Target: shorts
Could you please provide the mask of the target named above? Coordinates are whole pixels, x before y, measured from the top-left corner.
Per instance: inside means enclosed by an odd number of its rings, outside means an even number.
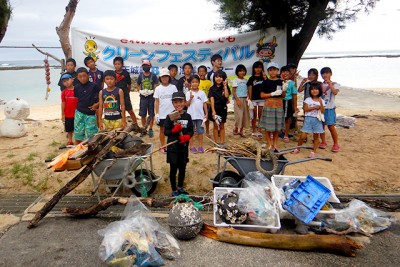
[[[89,115],[82,113],[77,110],[76,110],[75,114],[74,123],[74,136],[75,140],[84,140],[91,137],[97,133],[98,133],[97,120],[96,115]]]
[[[225,105],[221,106],[223,107],[219,106],[215,106],[216,115],[222,116],[221,117],[221,123],[225,123],[227,118],[227,106]],[[208,117],[210,121],[214,122],[214,118],[212,116],[212,111],[211,106],[208,113]]]
[[[269,132],[280,131],[284,129],[284,125],[283,108],[272,108],[264,107],[260,121],[260,128],[264,129]]]
[[[198,135],[204,134],[204,127],[201,126],[203,122],[203,120],[192,120],[193,122],[194,131],[198,134],[200,134]]]
[[[252,100],[252,103],[254,107],[259,106],[263,107],[264,105],[265,100]]]
[[[108,131],[110,131],[115,129],[122,128],[122,119],[112,120],[103,119],[104,129]]]
[[[64,126],[65,128],[65,132],[74,132],[74,118],[65,118]]]
[[[133,110],[132,104],[131,101],[129,93],[128,95],[124,95],[125,109],[127,111],[129,111]]]
[[[155,100],[153,96],[153,94],[152,94],[148,96],[144,96],[140,95],[139,115],[141,117],[146,117],[147,115],[147,113],[150,117],[154,117],[155,115],[154,110],[154,106]]]
[[[293,117],[294,112],[293,105],[293,100],[291,99],[289,100],[284,100],[284,116],[285,118],[289,118]]]
[[[319,121],[317,117],[306,116],[304,120],[303,128],[301,130],[302,132],[307,133],[324,133],[323,125],[321,121]]]
[[[326,126],[335,125],[336,123],[336,114],[335,109],[325,109],[324,113],[324,117],[325,121],[324,123]]]
[[[166,119],[160,119],[160,122],[156,124],[159,126],[162,127],[164,127],[164,126]]]

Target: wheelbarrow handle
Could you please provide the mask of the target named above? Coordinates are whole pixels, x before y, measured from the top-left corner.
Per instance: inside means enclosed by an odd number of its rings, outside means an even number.
[[[290,161],[288,162],[283,166],[281,171],[280,174],[284,174],[285,169],[288,165],[292,165],[294,164],[306,162],[314,160],[319,160],[330,161],[331,163],[332,159],[331,158],[321,157],[316,157],[314,158],[310,158],[302,159],[294,161]]]
[[[305,148],[303,149],[308,149],[312,150],[314,148],[310,146],[294,146],[296,147],[292,147],[279,150],[279,152],[273,152],[277,155],[281,155],[289,153],[295,150],[296,149]]]

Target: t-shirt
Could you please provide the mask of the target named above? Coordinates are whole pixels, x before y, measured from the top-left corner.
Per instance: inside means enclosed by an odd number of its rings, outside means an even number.
[[[315,101],[310,97],[309,97],[305,99],[304,103],[308,105],[308,107],[311,107],[320,106],[320,105],[319,101]],[[313,117],[317,117],[318,113],[318,109],[314,109],[316,110],[309,111],[304,114],[306,116]],[[324,101],[322,101],[323,106],[324,105]]]
[[[124,69],[119,73],[115,71],[116,75],[116,87],[120,88],[122,89],[124,93],[124,97],[126,98],[128,97],[130,92],[129,91],[128,86],[131,85],[131,81],[130,74]]]
[[[204,80],[200,80],[199,87],[200,90],[204,91],[204,92],[207,98],[210,89],[212,85],[211,81],[206,79]],[[209,100],[205,103],[210,104],[210,101]]]
[[[160,119],[165,119],[174,109],[172,102],[172,95],[173,93],[178,91],[175,85],[170,84],[167,86],[160,84],[155,88],[154,97],[154,98],[159,99],[159,113]]]
[[[74,89],[66,89],[61,92],[61,101],[64,102],[65,102],[65,111],[64,109],[65,118],[74,118],[75,111],[77,107],[78,98],[74,97]]]
[[[171,121],[169,117],[167,115],[164,125],[164,134],[168,137],[167,139],[167,143],[170,143],[174,141],[179,140],[180,133],[172,133],[172,128],[173,128],[175,124],[179,123],[181,124],[183,129],[181,131],[183,135],[190,134],[188,135],[193,136],[193,124],[191,116],[186,112],[184,112],[184,113],[180,115],[180,119],[176,121]],[[188,143],[184,143],[182,144],[178,142],[177,142],[168,146],[167,154],[167,163],[169,159],[174,161],[174,160],[168,157],[169,152],[170,153],[183,152],[187,152],[188,150]],[[178,155],[183,157],[186,155],[184,154],[180,155]]]
[[[100,89],[97,85],[91,82],[87,82],[86,84],[80,84],[82,83],[77,84],[74,88],[74,96],[78,98],[77,109],[78,111],[87,115],[95,115],[95,111],[90,110],[89,107],[98,102],[99,100],[98,98]]]
[[[225,97],[223,85],[219,86],[215,85],[213,85],[210,89],[208,96],[208,98],[214,97],[214,106],[217,110],[218,108],[219,107],[226,106],[227,101],[228,103],[228,99],[229,98]],[[231,93],[229,88],[228,86],[228,90],[229,94]]]
[[[144,96],[148,96],[154,93],[155,85],[159,83],[157,76],[155,74],[151,73],[148,75],[143,74],[145,73],[140,73],[138,77],[137,83],[140,87],[140,95]]]
[[[261,91],[265,93],[270,93],[274,92],[279,89],[282,89],[282,80],[279,79],[275,80],[265,79],[267,80],[264,80],[261,86]],[[271,108],[282,108],[283,106],[282,96],[273,96],[265,99],[264,107]]]
[[[102,93],[104,114],[104,118],[108,120],[117,120],[122,118],[120,106],[121,106],[119,92],[120,88],[117,87],[112,91],[111,92],[106,89],[102,89]]]
[[[100,89],[104,89],[102,87],[103,79],[104,81],[104,76],[103,72],[97,69],[95,70],[97,71],[93,72],[89,70],[89,81],[93,82],[93,83],[97,84]]]
[[[75,70],[74,72],[70,73],[72,72],[66,72],[61,74],[58,84],[59,87],[60,85],[60,89],[61,91],[65,90],[65,87],[62,82],[61,77],[65,74],[70,74],[74,80],[73,79],[73,84],[74,86],[79,83],[79,80],[75,77],[77,77],[77,74]]]
[[[291,100],[293,99],[293,95],[296,94],[297,96],[298,92],[298,91],[296,87],[295,86],[295,82],[291,80],[287,80],[289,81],[283,82],[282,83],[282,90],[285,86],[285,82],[287,85],[286,96],[285,95],[284,100]]]
[[[336,107],[335,104],[335,96],[332,91],[329,87],[328,83],[324,83],[326,82],[322,83],[322,88],[323,92],[322,99],[323,99],[325,103],[326,109],[333,109]],[[341,86],[337,83],[333,82],[333,85],[336,90],[339,90],[339,86]]]
[[[249,96],[248,95],[248,89],[247,84],[248,80],[247,79],[243,79],[235,78],[232,82],[232,87],[236,87],[236,93],[237,97],[241,98]]]
[[[192,90],[186,93],[186,100],[189,101],[190,99],[190,95],[193,94],[193,98],[191,101],[187,111],[191,116],[193,121],[194,120],[202,120],[205,116],[204,107],[203,109],[204,103],[206,103],[208,99],[204,91],[200,90],[194,91]]]
[[[264,81],[262,76],[251,76],[248,81],[247,84],[247,86],[252,86],[252,101],[259,100],[263,100],[260,95],[261,89],[261,85],[263,81]]]
[[[181,91],[186,94],[187,91],[188,93],[189,89],[190,88],[185,87],[184,84],[185,80],[188,80],[188,78],[187,78],[185,76],[181,77],[178,81],[177,88],[178,91]]]

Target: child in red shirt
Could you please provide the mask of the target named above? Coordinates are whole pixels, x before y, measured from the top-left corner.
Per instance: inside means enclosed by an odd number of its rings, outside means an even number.
[[[62,104],[61,106],[62,120],[64,124],[65,130],[67,133],[67,147],[73,147],[73,143],[72,139],[74,130],[74,117],[78,99],[74,95],[73,77],[67,73],[61,77],[61,81],[65,89],[61,93],[61,98]]]

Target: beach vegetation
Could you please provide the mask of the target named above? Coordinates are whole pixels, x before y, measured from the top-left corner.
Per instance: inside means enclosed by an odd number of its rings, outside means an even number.
[[[26,159],[28,161],[33,161],[37,156],[38,158],[38,153],[34,152],[33,152],[29,154]]]
[[[7,158],[11,159],[12,158],[16,156],[14,153],[11,152],[7,154]]]
[[[34,164],[25,164],[15,163],[12,165],[11,172],[14,179],[22,179],[24,184],[27,185],[32,185],[32,183],[34,176]]]
[[[48,155],[47,155],[45,159],[46,162],[52,161],[54,158],[58,156],[56,153],[52,153]]]
[[[297,65],[311,40],[315,32],[321,37],[332,38],[333,34],[345,28],[347,23],[356,20],[357,16],[360,12],[370,12],[375,6],[377,0],[364,0],[360,1],[346,0],[341,1],[333,0],[293,0],[287,1],[265,0],[248,0],[244,1],[230,0],[213,0],[213,2],[219,6],[219,10],[223,23],[216,26],[221,29],[237,29],[241,32],[260,30],[262,31],[272,27],[279,29],[286,29],[287,33],[287,60]]]
[[[4,169],[0,169],[0,177],[6,176],[5,175],[6,171]]]
[[[62,144],[59,142],[54,140],[48,145],[54,147],[58,147]]]

